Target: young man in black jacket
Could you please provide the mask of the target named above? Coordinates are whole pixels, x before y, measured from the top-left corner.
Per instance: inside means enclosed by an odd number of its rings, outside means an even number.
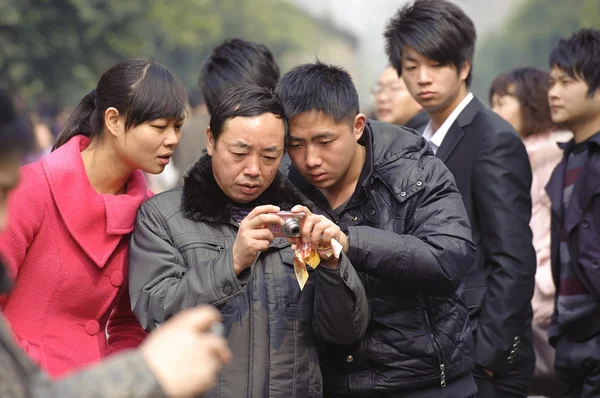
[[[600,397],[600,178],[600,30],[583,29],[570,38],[561,40],[550,56],[551,78],[548,96],[553,121],[573,131],[574,139],[562,146],[564,150],[564,157],[555,170],[546,188],[552,203],[551,230],[551,258],[553,277],[556,287],[556,303],[549,330],[549,342],[556,347],[555,372],[561,384],[561,397]]]
[[[535,365],[531,331],[532,311],[531,306],[536,268],[536,258],[529,224],[531,217],[531,167],[524,145],[512,127],[500,117],[486,108],[469,91],[476,32],[472,21],[459,7],[445,0],[417,0],[399,11],[390,22],[385,33],[390,61],[405,81],[409,91],[430,115],[432,119],[423,132],[432,149],[454,175],[469,217],[477,250],[477,257],[466,279],[465,300],[468,306],[474,335],[476,367],[474,373],[481,397],[526,397]]]
[[[277,90],[289,119],[288,152],[293,163],[288,176],[293,183],[344,230],[348,239],[341,239],[344,249],[363,281],[371,307],[371,319],[365,338],[356,345],[327,344],[321,358],[326,397],[444,397],[461,398],[473,396],[477,391],[472,375],[472,339],[466,307],[459,297],[458,291],[474,258],[475,250],[465,209],[450,173],[440,160],[434,157],[423,138],[413,130],[369,120],[359,110],[358,95],[350,75],[340,68],[316,62],[299,66],[282,77]]]

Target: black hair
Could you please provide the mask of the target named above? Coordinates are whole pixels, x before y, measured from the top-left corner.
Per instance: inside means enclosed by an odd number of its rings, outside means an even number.
[[[527,136],[546,133],[554,130],[558,127],[552,121],[548,98],[548,94],[550,82],[550,76],[548,72],[534,67],[515,68],[514,69],[495,78],[489,90],[489,100],[491,104],[493,95],[504,96],[508,95],[514,97],[519,102],[523,127],[523,137]]]
[[[101,139],[104,126],[104,117],[106,109],[113,107],[117,109],[121,115],[125,116],[125,130],[150,121],[162,118],[178,120],[186,116],[187,95],[181,81],[165,67],[152,60],[140,59],[132,59],[118,63],[106,71],[101,77],[96,88],[84,97],[72,112],[54,146],[54,150],[67,142],[76,135],[84,135],[92,139]]]
[[[188,98],[189,104],[191,108],[195,108],[204,104],[205,103],[204,98],[200,89],[198,88],[194,88],[190,90],[188,94]]]
[[[299,114],[313,110],[324,113],[330,117],[337,123],[347,122],[353,123],[355,117],[360,111],[358,94],[350,74],[339,66],[329,65],[317,60],[313,63],[309,63],[297,66],[283,76],[277,87],[277,93],[285,108],[286,116],[290,119]]]
[[[232,87],[244,85],[254,85],[274,90],[280,75],[280,70],[270,50],[264,45],[236,38],[226,41],[215,48],[205,62],[200,73],[199,83],[209,113],[212,114],[215,104],[223,94]]]
[[[386,52],[391,63],[401,76],[402,72],[402,55],[407,45],[420,54],[444,65],[454,65],[459,72],[467,61],[471,66],[465,85],[470,86],[472,76],[474,51],[476,40],[476,30],[472,20],[468,17],[460,7],[445,0],[417,0],[411,5],[407,5],[400,9],[389,22],[385,30],[384,35],[386,42]]]
[[[600,30],[592,29],[582,29],[577,32],[567,39],[561,39],[553,50],[549,58],[549,63],[551,68],[556,67],[564,71],[572,78],[579,78],[585,81],[589,88],[587,95],[590,96],[600,88]]]
[[[215,105],[210,118],[210,127],[215,143],[217,142],[219,137],[222,132],[227,121],[236,117],[252,117],[259,116],[266,113],[272,113],[284,123],[284,141],[288,137],[288,122],[284,112],[283,105],[277,96],[268,88],[250,85],[244,86],[238,86],[230,89],[222,95]]]
[[[35,142],[32,123],[26,115],[17,112],[12,99],[8,93],[0,89],[0,159],[13,155],[22,156],[32,153],[35,149]]]

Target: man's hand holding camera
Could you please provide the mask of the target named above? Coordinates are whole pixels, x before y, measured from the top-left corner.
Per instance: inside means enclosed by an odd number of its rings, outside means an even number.
[[[234,271],[236,275],[240,275],[245,269],[250,267],[256,260],[259,253],[267,250],[274,238],[273,234],[269,228],[269,225],[274,224],[283,225],[284,221],[278,216],[272,213],[278,212],[281,208],[271,205],[263,205],[255,208],[241,221],[235,242],[233,246],[233,257]]]
[[[300,205],[296,205],[291,211],[294,213],[303,213],[306,215],[303,223],[301,236],[306,240],[310,241],[312,247],[318,250],[331,247],[331,239],[334,239],[343,245],[345,252],[348,245],[347,237],[334,222],[321,215],[313,214],[307,207]],[[337,268],[340,259],[333,256],[328,259],[321,257],[321,265],[330,268]],[[288,238],[289,241],[294,244],[297,242],[298,238]]]

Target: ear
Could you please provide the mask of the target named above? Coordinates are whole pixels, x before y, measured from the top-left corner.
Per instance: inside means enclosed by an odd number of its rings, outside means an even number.
[[[110,107],[105,111],[104,118],[104,124],[109,132],[111,134],[116,137],[124,130],[124,125],[123,121],[120,117],[119,111],[115,107]]]
[[[465,61],[461,69],[459,74],[460,78],[462,81],[466,81],[467,78],[471,70],[471,62],[469,61]]]
[[[360,139],[364,131],[366,124],[366,117],[364,114],[360,113],[355,116],[353,130],[354,128],[354,134],[357,142]]]
[[[214,148],[215,143],[214,141],[214,137],[211,130],[210,129],[210,125],[206,130],[206,144],[207,154],[212,157]]]

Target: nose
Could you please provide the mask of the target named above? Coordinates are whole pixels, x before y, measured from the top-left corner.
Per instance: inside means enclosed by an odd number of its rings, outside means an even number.
[[[418,69],[418,83],[421,85],[426,85],[431,83],[431,74],[429,68],[423,66]]]
[[[259,161],[258,157],[254,156],[249,156],[246,161],[246,163],[244,169],[244,175],[251,178],[256,178],[260,176],[261,174],[260,168]]]
[[[552,87],[551,85],[548,91],[548,99],[551,101],[558,98],[558,90],[555,84]]]
[[[320,157],[318,149],[311,145],[309,145],[308,148],[305,161],[307,167],[310,168],[315,168],[320,166],[322,162],[322,161]]]
[[[169,128],[163,142],[164,147],[165,146],[174,149],[178,144],[180,140],[181,136],[181,131],[174,127],[173,128]]]

